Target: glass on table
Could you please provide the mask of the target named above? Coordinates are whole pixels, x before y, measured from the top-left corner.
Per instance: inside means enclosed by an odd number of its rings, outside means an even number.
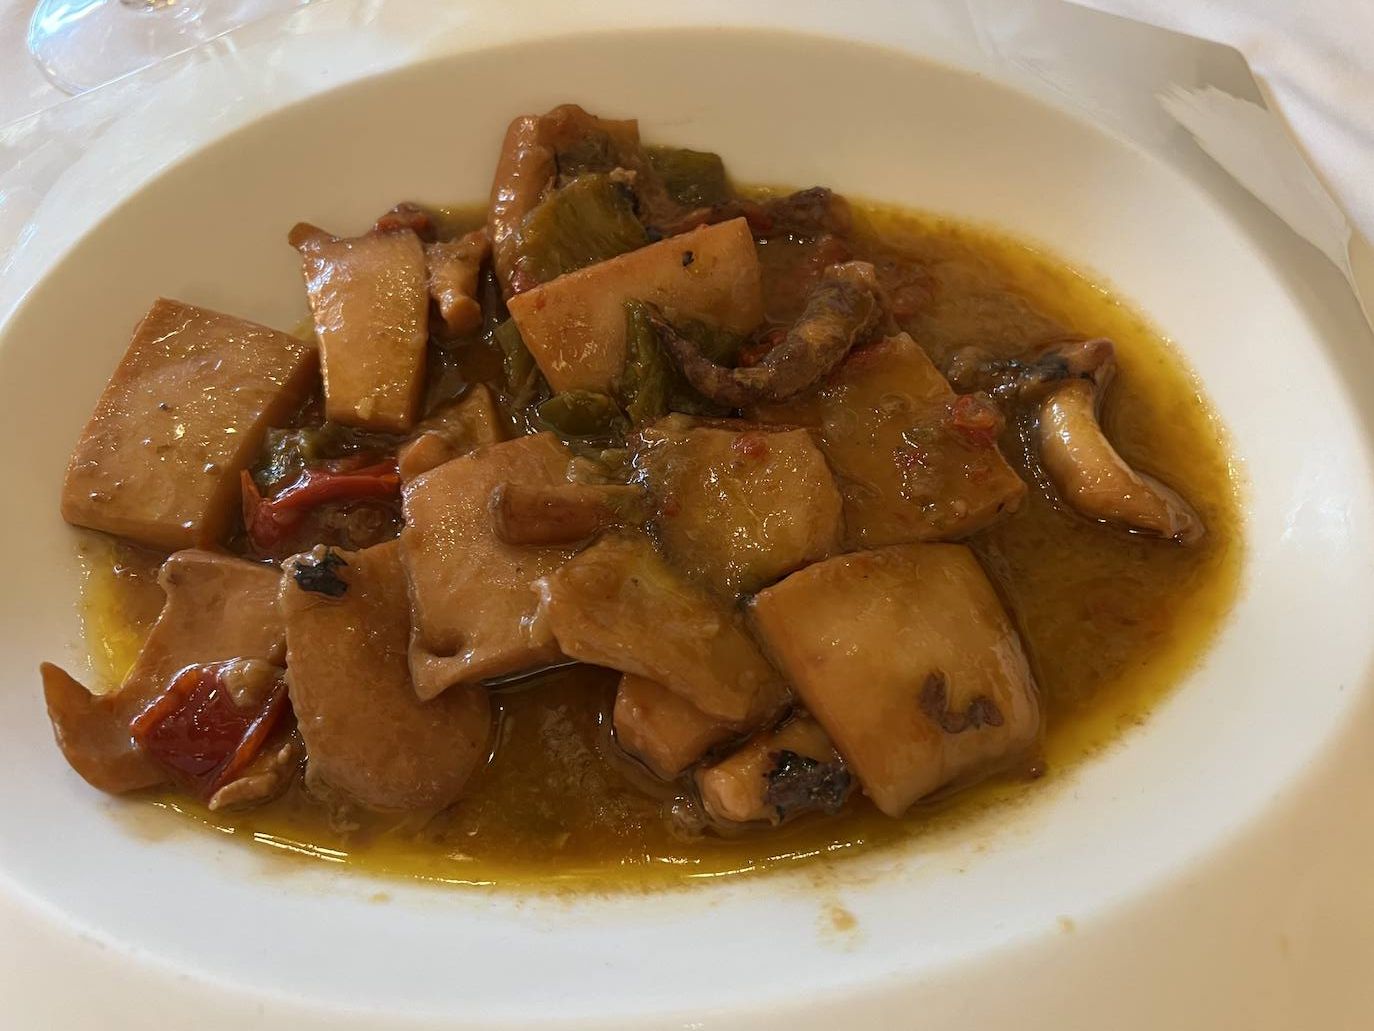
[[[70,94],[81,93],[195,47],[253,21],[303,5],[310,0],[38,0],[26,34],[29,51],[45,75],[57,87]]]

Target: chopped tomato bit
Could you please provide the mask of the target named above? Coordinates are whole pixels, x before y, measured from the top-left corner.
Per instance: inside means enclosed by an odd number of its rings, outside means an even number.
[[[326,503],[392,498],[399,494],[400,482],[395,459],[358,468],[351,467],[349,460],[342,460],[330,467],[306,469],[295,481],[271,498],[263,498],[250,474],[245,470],[241,476],[245,528],[254,546],[269,551],[300,523],[310,509]]]
[[[222,678],[222,664],[188,666],[172,678],[166,691],[130,722],[134,740],[159,765],[204,799],[237,776],[255,757],[286,707],[286,689],[283,681],[258,705],[240,709],[235,703]]]
[[[970,444],[976,447],[989,447],[995,444],[1003,428],[1003,418],[995,405],[983,395],[971,394],[957,397],[950,405],[950,428]]]
[[[352,471],[342,472],[323,468],[305,470],[297,480],[274,496],[269,503],[276,512],[292,511],[309,508],[331,501],[348,501],[391,497],[399,492],[400,482],[395,461],[391,460]]]

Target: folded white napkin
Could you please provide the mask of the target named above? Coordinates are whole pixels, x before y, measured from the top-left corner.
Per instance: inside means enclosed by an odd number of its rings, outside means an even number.
[[[1363,0],[1073,0],[1079,4],[1233,46],[1245,56],[1271,107],[1285,122],[1313,168],[1353,224],[1367,240],[1374,240],[1374,2]]]

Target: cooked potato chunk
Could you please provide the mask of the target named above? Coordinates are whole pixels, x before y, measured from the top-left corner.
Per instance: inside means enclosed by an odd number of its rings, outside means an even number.
[[[403,433],[415,425],[424,381],[429,309],[429,292],[425,252],[419,237],[410,229],[371,233],[342,240],[304,223],[294,227],[288,239],[301,252],[303,273],[320,349],[327,420],[384,432]]]
[[[610,393],[622,372],[626,356],[626,300],[648,301],[682,316],[703,319],[723,329],[742,334],[751,331],[762,319],[761,277],[754,244],[747,222],[741,218],[679,235],[563,276],[511,298],[508,306],[525,343],[552,388],[558,392],[577,390]]]
[[[69,522],[169,550],[217,543],[224,535],[238,506],[240,470],[254,458],[270,425],[281,422],[300,405],[314,382],[317,358],[312,344],[254,323],[163,298],[155,302],[134,333],[127,352],[106,387],[74,451],[66,474],[61,503],[63,517]]]
[[[130,722],[166,691],[173,676],[188,666],[240,658],[280,665],[283,660],[284,630],[276,599],[281,574],[274,568],[207,551],[187,550],[169,556],[158,577],[167,600],[132,668],[117,691],[95,697],[63,671],[45,664],[43,675],[48,711],[59,743],[73,768],[94,786],[114,793],[160,784],[166,776],[139,748],[132,738]]]
[[[806,564],[823,559],[839,548],[842,536],[841,498],[824,457],[807,430],[779,432],[745,423],[698,425],[683,416],[669,416],[641,434],[642,444],[635,459],[656,504],[656,528],[667,556],[673,563],[714,590],[727,594],[749,593]]]
[[[558,661],[562,656],[548,628],[531,620],[538,600],[530,584],[556,569],[575,552],[569,547],[521,547],[502,542],[494,533],[490,511],[491,493],[501,483],[552,485],[566,482],[571,453],[550,433],[541,433],[486,447],[435,468],[407,484],[403,491],[406,523],[401,535],[402,556],[409,580],[413,625],[410,647],[410,665],[418,696],[428,700],[450,687],[523,671]]]
[[[808,567],[756,596],[752,612],[762,643],[853,769],[865,791],[886,814],[899,817],[914,801],[951,782],[969,780],[993,771],[1025,752],[1035,742],[1041,722],[1037,694],[1020,641],[990,583],[970,551],[960,545],[916,544],[845,555]]]
[[[809,811],[837,812],[850,795],[852,777],[822,727],[809,716],[801,713],[776,730],[761,733],[721,762],[697,772],[695,778],[704,808],[712,818],[729,823],[767,822],[775,826]]]
[[[645,538],[639,537],[606,537],[537,583],[542,598],[538,622],[552,632],[563,652],[571,658],[648,678],[672,690],[707,715],[738,728],[759,722],[777,709],[786,695],[784,684],[760,653],[730,608],[711,599],[669,567]]]
[[[444,407],[418,424],[416,437],[401,447],[397,455],[398,471],[403,481],[408,481],[447,461],[487,444],[496,443],[506,438],[505,426],[490,388],[484,384],[473,384],[457,402]]]
[[[619,746],[664,780],[672,780],[697,761],[712,747],[735,736],[737,732],[727,724],[706,715],[685,699],[662,685],[640,676],[625,674],[620,681],[613,710],[613,727]]]
[[[977,531],[1005,512],[1015,511],[1025,494],[1025,485],[1002,457],[995,443],[1001,424],[995,409],[974,397],[958,398],[919,346],[905,333],[856,350],[816,392],[794,401],[759,407],[753,414],[762,421],[817,427],[826,455],[840,482],[848,540],[854,547],[868,547],[930,539],[954,539]]]
[[[410,626],[405,574],[400,561],[398,542],[392,541],[358,552],[325,551],[292,557],[284,565],[280,600],[285,619],[290,697],[307,750],[307,782],[325,785],[364,807],[381,810],[437,810],[457,800],[472,772],[486,756],[492,720],[487,691],[480,687],[453,688],[434,700],[418,700],[406,662]],[[339,560],[333,574],[345,589],[337,596],[308,589],[311,580],[296,573],[315,567],[328,554]]]

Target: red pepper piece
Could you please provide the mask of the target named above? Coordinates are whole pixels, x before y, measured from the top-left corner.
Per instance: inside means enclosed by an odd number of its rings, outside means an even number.
[[[153,760],[202,798],[207,798],[238,775],[254,758],[286,707],[286,688],[281,680],[260,705],[240,709],[224,685],[221,674],[222,664],[189,666],[172,678],[166,691],[130,722],[133,738]]]
[[[394,459],[352,471],[341,472],[320,468],[306,469],[297,480],[273,497],[269,503],[276,513],[310,508],[330,501],[354,501],[372,498],[386,498],[399,494],[400,480]]]
[[[261,550],[271,550],[302,520],[310,509],[326,503],[392,498],[399,494],[400,480],[395,460],[389,460],[360,468],[349,468],[342,461],[343,468],[314,468],[305,470],[295,481],[271,498],[263,498],[248,471],[244,470],[241,475],[244,524],[252,543]]]

